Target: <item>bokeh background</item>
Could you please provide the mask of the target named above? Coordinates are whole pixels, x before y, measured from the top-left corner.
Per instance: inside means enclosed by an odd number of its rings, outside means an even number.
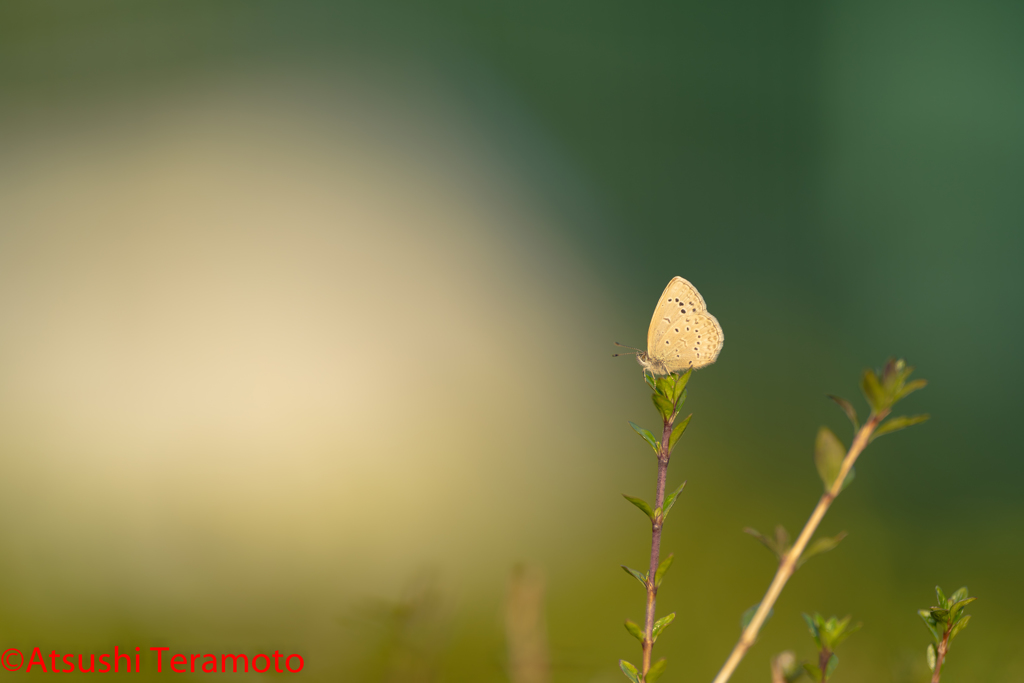
[[[670,482],[689,481],[664,537],[677,559],[659,601],[680,616],[657,645],[670,664],[663,681],[709,681],[738,637],[740,613],[758,601],[773,573],[773,559],[740,529],[800,528],[820,492],[810,453],[819,424],[849,440],[849,426],[825,393],[856,398],[859,371],[900,354],[932,383],[905,405],[933,420],[873,444],[821,530],[850,537],[797,574],[734,681],[768,681],[768,657],[785,648],[813,652],[800,612],[851,613],[866,626],[843,646],[835,681],[924,681],[927,634],[914,611],[931,603],[935,583],[979,595],[971,627],[956,641],[944,682],[1024,681],[1022,452],[1020,438],[1024,289],[1024,6],[1017,2],[460,2],[5,0],[0,1],[0,558],[0,646],[88,653],[167,645],[177,652],[302,652],[311,681],[508,681],[504,607],[512,568],[523,562],[544,584],[552,682],[619,682],[616,659],[639,656],[621,621],[642,616],[642,591],[617,565],[642,565],[649,539],[643,518],[618,494],[651,495],[655,461],[625,421],[653,424],[655,415],[635,362],[610,358],[613,340],[641,346],[657,294],[677,273],[696,283],[727,334],[720,362],[694,376],[688,405],[695,415],[670,470]]]

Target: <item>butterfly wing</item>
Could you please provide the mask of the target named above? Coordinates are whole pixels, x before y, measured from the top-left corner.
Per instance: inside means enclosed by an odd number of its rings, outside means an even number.
[[[716,318],[707,311],[703,298],[691,283],[680,277],[674,277],[663,293],[654,312],[648,334],[648,357],[668,372],[678,372],[703,367],[714,362],[724,343],[724,334]]]

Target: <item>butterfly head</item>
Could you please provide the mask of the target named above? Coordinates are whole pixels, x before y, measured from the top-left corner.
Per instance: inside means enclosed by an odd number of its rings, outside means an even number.
[[[664,376],[670,374],[670,372],[663,361],[650,357],[646,352],[641,352],[637,354],[637,360],[647,374],[648,372],[655,376]]]

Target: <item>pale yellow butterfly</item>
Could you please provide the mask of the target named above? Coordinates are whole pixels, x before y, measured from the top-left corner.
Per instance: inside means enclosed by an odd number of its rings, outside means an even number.
[[[646,372],[659,376],[705,367],[716,360],[724,342],[723,330],[715,317],[707,311],[704,299],[690,282],[677,276],[670,281],[659,300],[649,327],[646,352],[634,348],[639,363]]]

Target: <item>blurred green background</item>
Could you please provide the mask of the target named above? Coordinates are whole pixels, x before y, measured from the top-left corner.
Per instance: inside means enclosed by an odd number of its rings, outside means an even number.
[[[681,615],[656,646],[670,661],[663,681],[710,681],[739,635],[739,617],[768,587],[774,560],[740,529],[800,528],[820,492],[810,453],[820,423],[849,440],[848,425],[825,393],[858,399],[858,372],[900,354],[932,383],[904,406],[933,420],[873,444],[821,531],[850,533],[841,546],[798,572],[734,681],[768,681],[768,658],[784,648],[813,652],[799,612],[851,613],[866,626],[843,646],[835,681],[924,681],[927,634],[914,611],[933,602],[933,585],[971,587],[975,618],[952,652],[944,682],[1024,681],[1019,575],[1024,564],[1024,464],[1019,443],[1024,299],[1024,5],[1018,2],[790,3],[725,2],[317,2],[0,0],[0,465],[0,646],[88,653],[166,645],[178,652],[302,652],[306,679],[350,681],[508,681],[503,608],[511,568],[522,561],[544,577],[552,682],[619,682],[616,659],[639,656],[621,621],[642,616],[642,591],[617,565],[641,565],[650,539],[642,518],[618,494],[651,495],[655,463],[625,420],[653,425],[655,414],[635,363],[610,358],[613,340],[641,346],[657,295],[674,274],[696,283],[727,334],[718,363],[694,376],[687,408],[696,414],[670,469],[670,482],[689,481],[663,542],[677,557],[658,604]]]

